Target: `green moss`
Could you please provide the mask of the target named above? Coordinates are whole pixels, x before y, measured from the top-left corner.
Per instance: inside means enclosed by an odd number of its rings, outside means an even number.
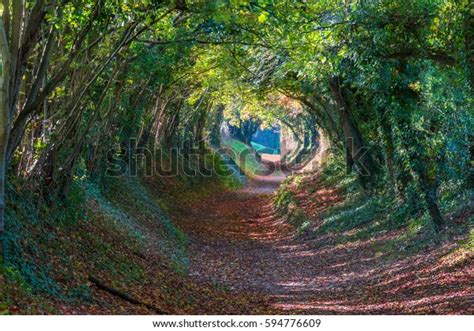
[[[255,152],[252,147],[249,146],[240,141],[233,139],[224,142],[222,145],[230,150],[230,156],[239,167],[246,175],[250,177],[254,177],[260,173],[265,172],[266,168],[263,164],[259,162],[256,156]]]
[[[251,146],[255,149],[255,151],[261,154],[265,153],[266,154],[279,154],[279,151],[275,149],[253,142],[251,142]]]

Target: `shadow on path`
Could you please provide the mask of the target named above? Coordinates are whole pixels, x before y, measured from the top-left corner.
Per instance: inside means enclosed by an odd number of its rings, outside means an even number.
[[[176,221],[190,239],[191,276],[203,282],[217,284],[233,291],[253,292],[257,295],[268,296],[276,313],[348,314],[379,313],[472,313],[474,294],[472,286],[472,263],[461,268],[441,269],[436,265],[441,255],[446,253],[443,249],[396,260],[387,260],[373,249],[373,245],[388,239],[391,234],[362,242],[336,245],[333,238],[327,236],[310,240],[298,237],[294,228],[277,215],[272,205],[272,194],[284,178],[285,174],[279,176],[257,177],[240,190],[222,192],[187,208],[188,212]],[[334,196],[335,191],[322,188],[318,198],[325,209],[337,200]]]

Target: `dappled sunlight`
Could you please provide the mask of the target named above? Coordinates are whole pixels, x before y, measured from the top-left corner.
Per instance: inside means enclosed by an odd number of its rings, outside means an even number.
[[[277,184],[277,179],[263,181],[253,180],[243,189],[215,197],[205,209],[195,206],[202,218],[196,219],[194,213],[186,222],[193,225],[191,236],[192,263],[191,267],[193,276],[205,282],[218,282],[237,292],[252,291],[268,295],[272,307],[280,311],[323,313],[415,312],[436,309],[449,312],[452,306],[444,301],[454,299],[453,304],[467,300],[473,293],[469,283],[472,279],[472,264],[451,272],[440,266],[440,258],[453,249],[453,244],[439,245],[421,254],[404,255],[402,250],[398,254],[392,249],[380,249],[399,238],[401,231],[395,230],[364,239],[353,239],[361,229],[355,228],[336,233],[318,234],[317,226],[313,232],[303,235],[273,208],[271,201],[272,196],[260,187],[268,187],[268,183]],[[340,200],[336,191],[318,186],[318,190],[310,197],[314,200],[303,207],[313,210],[311,205],[321,203],[316,209],[315,224],[319,224],[318,216],[330,206]],[[341,238],[351,239],[340,242]],[[270,186],[274,191],[277,186]]]
[[[0,267],[0,314],[111,313],[119,314],[238,313],[388,313],[473,313],[474,263],[474,97],[474,24],[474,1],[464,0],[330,0],[241,0],[209,1],[107,0],[89,1],[2,0],[0,7]]]
[[[349,314],[361,314],[369,312],[378,313],[387,313],[395,311],[399,313],[436,313],[437,304],[441,310],[442,305],[454,300],[465,300],[474,299],[474,293],[466,291],[456,291],[440,295],[427,296],[418,299],[406,300],[397,300],[374,304],[366,303],[353,303],[343,304],[339,301],[320,302],[316,300],[312,301],[281,303],[273,304],[277,308],[285,310],[299,311],[310,310],[311,312]]]

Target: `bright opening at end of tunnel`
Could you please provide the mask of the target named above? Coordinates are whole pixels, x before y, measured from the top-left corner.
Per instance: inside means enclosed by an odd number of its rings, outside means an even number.
[[[260,128],[252,135],[251,142],[251,146],[258,152],[263,161],[275,162],[274,163],[280,162],[281,158],[281,148],[280,150],[281,143],[280,139],[281,139],[280,131],[280,127],[272,127],[270,128]]]

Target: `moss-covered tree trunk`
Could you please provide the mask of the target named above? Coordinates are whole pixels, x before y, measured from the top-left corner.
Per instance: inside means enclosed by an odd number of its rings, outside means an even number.
[[[6,170],[7,159],[6,154],[9,136],[10,126],[8,101],[8,97],[9,65],[9,52],[6,35],[2,18],[0,18],[0,67],[1,71],[0,76],[0,234],[4,231],[5,221],[5,192]]]
[[[369,153],[368,149],[363,140],[355,121],[352,117],[351,111],[349,108],[339,77],[333,77],[330,81],[330,88],[335,101],[336,101],[336,107],[339,115],[342,128],[347,160],[348,165],[352,163],[358,167],[358,173],[360,181],[364,188],[368,188],[369,184],[375,182],[377,170],[373,160]]]

